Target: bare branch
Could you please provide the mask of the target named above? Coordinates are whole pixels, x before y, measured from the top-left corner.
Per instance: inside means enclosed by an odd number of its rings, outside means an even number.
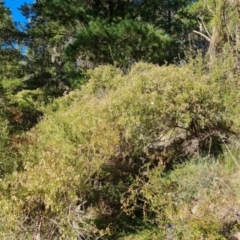
[[[193,32],[198,34],[205,38],[207,41],[211,42],[211,38],[210,38],[204,34],[198,31],[194,30]]]
[[[204,22],[202,17],[199,17],[199,18],[201,21],[201,23],[209,38],[211,38],[211,35],[206,26]]]

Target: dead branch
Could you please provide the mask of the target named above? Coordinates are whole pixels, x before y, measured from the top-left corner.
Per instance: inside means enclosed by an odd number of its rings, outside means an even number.
[[[205,38],[207,41],[211,42],[211,38],[210,38],[204,34],[198,31],[194,30],[193,31],[193,32],[198,34]]]

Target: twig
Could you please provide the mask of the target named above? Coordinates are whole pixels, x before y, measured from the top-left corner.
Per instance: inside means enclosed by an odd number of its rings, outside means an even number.
[[[33,240],[41,240],[41,239],[40,235],[42,222],[43,218],[44,212],[43,209],[40,213],[39,219],[38,219],[36,232],[33,237]]]
[[[193,31],[193,32],[198,34],[205,38],[207,41],[211,42],[211,39],[209,37],[202,33],[198,31],[194,30]]]
[[[211,38],[211,35],[206,26],[204,22],[202,17],[199,17],[200,21],[201,19],[201,24],[203,25],[204,29],[206,32],[209,38]]]
[[[229,153],[234,161],[237,167],[240,167],[240,166],[237,161],[236,158],[235,158],[226,144],[221,134],[219,132],[218,134],[222,140],[222,141],[224,144]]]

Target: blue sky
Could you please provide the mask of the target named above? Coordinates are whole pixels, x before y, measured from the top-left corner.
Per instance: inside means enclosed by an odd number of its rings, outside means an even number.
[[[24,16],[22,16],[20,11],[17,9],[26,2],[27,3],[33,3],[34,0],[4,0],[5,6],[6,6],[12,11],[13,21],[18,21],[23,23],[28,21],[27,20]]]

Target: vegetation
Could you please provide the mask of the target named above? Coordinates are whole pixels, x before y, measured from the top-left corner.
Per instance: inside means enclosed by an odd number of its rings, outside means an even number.
[[[179,1],[106,1],[45,0],[22,6],[22,13],[32,20],[24,26],[12,22],[9,11],[1,1],[0,10],[2,14],[1,36],[0,107],[0,239],[7,240],[40,239],[125,239],[129,240],[144,239],[239,239],[240,229],[240,182],[238,177],[240,171],[239,148],[240,122],[239,116],[240,108],[239,59],[239,22],[238,1],[219,0]]]

